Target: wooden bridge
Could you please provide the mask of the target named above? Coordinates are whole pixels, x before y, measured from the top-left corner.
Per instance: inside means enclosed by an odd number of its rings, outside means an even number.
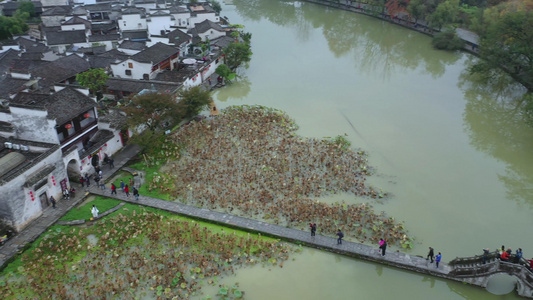
[[[494,274],[504,273],[514,277],[517,279],[516,289],[518,294],[524,297],[533,298],[533,272],[528,270],[526,266],[529,266],[529,262],[523,258],[517,263],[505,262],[500,260],[497,252],[489,254],[488,258],[485,264],[482,263],[482,256],[477,256],[462,258],[457,258],[449,262],[451,269],[447,276],[454,278],[459,281],[486,288],[489,280]],[[515,259],[511,256],[511,260]]]

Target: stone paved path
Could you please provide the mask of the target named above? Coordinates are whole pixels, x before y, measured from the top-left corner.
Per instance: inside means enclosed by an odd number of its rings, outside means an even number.
[[[445,278],[449,278],[447,275],[451,269],[446,263],[441,263],[438,269],[432,264],[424,258],[399,252],[387,252],[386,256],[382,257],[378,252],[377,244],[375,247],[353,242],[343,241],[342,245],[337,245],[336,238],[324,236],[318,234],[314,237],[310,237],[310,232],[280,226],[233,215],[196,207],[176,202],[171,202],[141,195],[138,202],[131,194],[128,198],[123,192],[119,191],[117,195],[111,196],[110,190],[103,191],[96,188],[90,188],[91,193],[129,202],[173,212],[182,215],[197,218],[230,227],[263,233],[262,234],[279,238],[296,243],[300,243],[310,247],[328,251],[400,268]]]

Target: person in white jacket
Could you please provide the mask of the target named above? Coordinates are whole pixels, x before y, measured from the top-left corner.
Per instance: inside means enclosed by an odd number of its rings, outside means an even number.
[[[96,218],[94,219],[98,218],[99,211],[95,205],[93,205],[91,212],[93,216],[93,218]]]

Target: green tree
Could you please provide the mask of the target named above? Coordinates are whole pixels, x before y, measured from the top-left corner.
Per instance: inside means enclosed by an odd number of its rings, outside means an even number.
[[[435,11],[429,17],[429,22],[432,27],[438,27],[440,31],[444,25],[450,24],[455,22],[458,16],[460,11],[459,6],[459,0],[446,0],[438,5]]]
[[[432,44],[435,48],[443,50],[449,50],[453,51],[455,50],[459,50],[463,48],[465,42],[456,35],[455,32],[451,31],[447,31],[445,32],[440,32],[434,35],[433,39],[432,40]]]
[[[210,0],[208,1],[211,6],[216,13],[219,14],[220,14],[220,13],[222,9],[221,5],[218,1],[214,0]]]
[[[99,100],[102,94],[101,95],[102,90],[106,85],[107,79],[110,77],[106,74],[105,69],[99,68],[97,69],[90,69],[84,72],[77,75],[76,80],[79,84],[85,87],[89,88],[90,91],[96,95]]]
[[[512,76],[521,82],[531,91],[533,90],[533,13],[529,11],[516,11],[504,14],[499,18],[487,26],[486,34],[482,37],[480,45],[480,55],[486,59],[481,60],[471,68],[471,73],[490,74],[490,70],[502,67]]]
[[[172,127],[178,124],[182,119],[182,110],[173,96],[169,94],[153,93],[134,96],[130,104],[122,108],[128,117],[128,127],[135,129],[148,130],[158,132],[166,125],[165,127]]]
[[[241,43],[235,42],[237,43],[232,43],[225,48],[223,52],[225,56],[225,62],[230,68],[234,68],[238,66],[243,63],[248,62],[251,60],[252,51],[249,43]]]
[[[227,65],[223,64],[220,64],[215,71],[215,73],[222,77],[225,80],[230,80],[230,81],[234,79],[236,75]]]
[[[35,9],[34,3],[30,1],[22,1],[24,2],[20,2],[19,9],[18,7],[17,12],[26,13],[28,14],[29,18],[35,18],[37,15]]]
[[[17,34],[21,34],[25,32],[29,29],[28,25],[23,21],[25,20],[15,17],[10,17],[0,16],[0,40],[13,38],[12,37]]]
[[[408,7],[407,5],[407,10],[410,15],[410,17],[414,19],[415,23],[417,23],[419,19],[424,18],[425,16],[426,11],[425,0],[410,0]]]
[[[206,90],[199,86],[194,87],[180,90],[178,94],[179,99],[178,103],[178,107],[183,118],[188,119],[193,117],[199,114],[203,110],[208,108],[209,104],[212,100],[210,91]]]

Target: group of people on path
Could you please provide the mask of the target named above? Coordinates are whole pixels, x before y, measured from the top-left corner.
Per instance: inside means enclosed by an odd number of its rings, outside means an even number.
[[[426,260],[430,260],[430,264],[431,263],[435,262],[437,269],[439,266],[439,264],[442,258],[442,256],[441,252],[438,252],[438,253],[435,257],[434,252],[434,248],[430,247],[429,246],[429,251],[426,257]]]
[[[523,256],[523,252],[521,248],[517,249],[514,255],[512,253],[512,249],[507,247],[507,250],[503,244],[497,252],[497,257],[500,261],[509,262],[517,264],[521,263]],[[489,258],[490,254],[490,249],[488,248],[483,249],[482,262],[484,264],[486,264]],[[524,266],[533,272],[533,258],[526,261],[530,264]]]
[[[120,182],[120,186],[123,193],[126,194],[126,197],[129,197],[130,191],[130,185],[132,188],[131,192],[132,190],[133,195],[138,202],[139,198],[139,193],[138,189],[134,186],[135,183],[133,178],[130,178],[129,185],[127,184],[122,180]],[[117,192],[116,190],[117,188],[116,186],[113,182],[111,185],[111,194],[115,194],[116,196]]]

